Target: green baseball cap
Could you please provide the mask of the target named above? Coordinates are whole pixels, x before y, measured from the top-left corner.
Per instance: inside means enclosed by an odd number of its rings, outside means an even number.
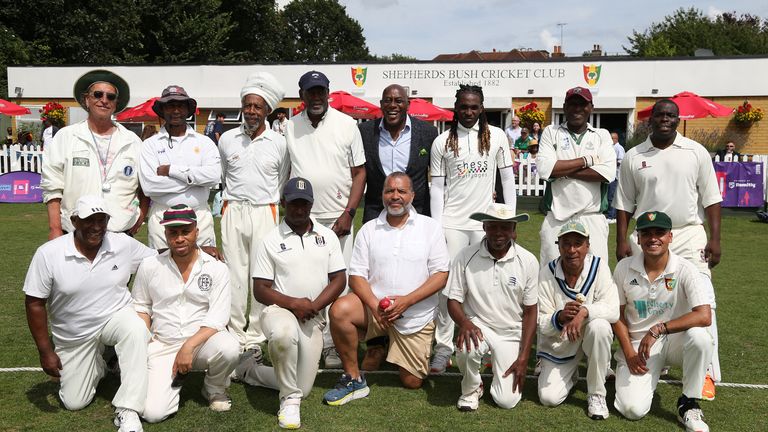
[[[670,217],[666,213],[657,211],[652,211],[641,214],[637,219],[636,230],[642,230],[650,228],[660,228],[668,230],[672,230],[672,222]]]
[[[580,219],[570,219],[562,226],[558,234],[558,239],[568,233],[576,233],[581,235],[585,237],[589,237],[589,231]]]

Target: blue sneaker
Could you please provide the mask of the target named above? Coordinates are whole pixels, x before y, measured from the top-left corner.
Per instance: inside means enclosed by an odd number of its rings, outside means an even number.
[[[339,406],[360,398],[368,397],[370,390],[363,376],[358,379],[353,379],[349,374],[342,374],[341,378],[334,388],[325,393],[324,397],[324,401],[327,405],[334,406]]]

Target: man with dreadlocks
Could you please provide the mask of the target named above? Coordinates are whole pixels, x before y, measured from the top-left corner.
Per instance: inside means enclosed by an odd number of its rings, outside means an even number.
[[[462,84],[456,93],[454,109],[455,120],[450,129],[437,137],[432,145],[430,172],[432,177],[430,204],[432,217],[442,222],[449,254],[452,260],[464,247],[480,242],[484,234],[482,223],[470,219],[470,215],[478,209],[486,209],[493,201],[495,174],[499,168],[505,202],[514,215],[516,208],[516,194],[513,166],[514,156],[509,149],[508,141],[504,131],[488,124],[483,104],[484,99],[482,87]],[[441,293],[437,321],[435,354],[430,366],[431,373],[441,373],[448,367],[454,348],[453,344],[454,326],[447,309],[447,297]]]
[[[560,125],[548,125],[542,133],[536,163],[539,174],[547,183],[544,198],[541,203],[541,210],[547,214],[540,231],[541,246],[540,262],[543,267],[559,256],[557,237],[561,228],[570,219],[579,218],[590,232],[590,252],[608,262],[607,238],[608,234],[608,224],[603,213],[608,208],[607,195],[608,186],[615,178],[616,155],[610,135],[607,130],[593,127],[589,122],[593,107],[592,95],[589,89],[576,87],[567,91],[563,106],[566,122]]]

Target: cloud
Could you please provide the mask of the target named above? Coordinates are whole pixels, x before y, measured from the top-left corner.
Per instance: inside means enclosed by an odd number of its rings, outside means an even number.
[[[553,36],[549,30],[543,28],[539,34],[539,38],[545,50],[551,51],[555,45],[559,45],[560,43],[558,38]]]
[[[707,13],[707,16],[711,19],[715,19],[719,16],[724,12],[718,9],[714,6],[709,6]]]

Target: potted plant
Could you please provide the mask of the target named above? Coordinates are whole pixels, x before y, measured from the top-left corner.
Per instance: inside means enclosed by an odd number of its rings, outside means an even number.
[[[734,116],[734,120],[738,123],[746,126],[750,126],[756,122],[758,122],[763,119],[764,115],[764,111],[760,108],[753,107],[746,99],[743,104],[737,108]]]

